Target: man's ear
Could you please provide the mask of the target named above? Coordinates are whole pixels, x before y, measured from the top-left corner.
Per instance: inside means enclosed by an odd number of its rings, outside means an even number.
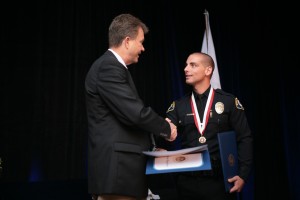
[[[126,37],[123,41],[124,44],[126,49],[130,48],[129,47],[129,45],[130,37]]]
[[[205,73],[207,74],[205,75],[209,75],[207,76],[212,75],[213,71],[211,70],[214,69],[210,66],[209,66],[207,67],[206,68]]]

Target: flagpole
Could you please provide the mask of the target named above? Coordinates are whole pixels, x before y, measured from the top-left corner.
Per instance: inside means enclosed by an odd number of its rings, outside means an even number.
[[[214,61],[215,66],[211,79],[211,85],[215,88],[221,88],[219,73],[217,63],[215,52],[214,43],[213,45],[213,40],[210,28],[209,18],[209,14],[207,10],[205,8],[204,16],[205,14],[205,24],[206,28],[204,33],[202,45],[201,52],[205,53],[211,56]]]
[[[209,21],[209,14],[207,10],[205,8],[204,16],[205,14],[205,20],[206,30],[205,28],[206,32],[206,40],[207,52],[204,52],[208,54],[209,51],[208,46],[209,46],[208,43],[209,39],[208,38],[210,29],[209,31],[209,23],[208,25]]]

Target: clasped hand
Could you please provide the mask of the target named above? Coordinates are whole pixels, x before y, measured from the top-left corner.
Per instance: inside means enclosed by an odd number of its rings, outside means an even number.
[[[177,135],[177,127],[172,123],[170,119],[166,118],[166,121],[169,122],[170,127],[171,129],[171,133],[170,138],[166,139],[168,141],[174,141],[176,139]]]

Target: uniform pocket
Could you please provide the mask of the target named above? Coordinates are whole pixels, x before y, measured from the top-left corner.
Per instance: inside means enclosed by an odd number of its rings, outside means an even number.
[[[194,115],[190,114],[186,114],[188,115],[184,116],[184,119],[182,121],[182,125],[187,125],[194,124]]]

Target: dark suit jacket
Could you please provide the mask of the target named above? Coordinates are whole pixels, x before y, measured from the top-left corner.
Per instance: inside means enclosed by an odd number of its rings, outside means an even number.
[[[90,194],[117,194],[144,197],[148,195],[148,187],[146,181],[145,169],[146,165],[146,158],[141,152],[149,150],[151,145],[149,132],[162,137],[170,137],[170,129],[169,124],[149,107],[145,107],[142,100],[138,96],[136,89],[129,72],[116,58],[113,53],[108,50],[92,64],[85,81],[87,114],[88,120],[88,190]]]

